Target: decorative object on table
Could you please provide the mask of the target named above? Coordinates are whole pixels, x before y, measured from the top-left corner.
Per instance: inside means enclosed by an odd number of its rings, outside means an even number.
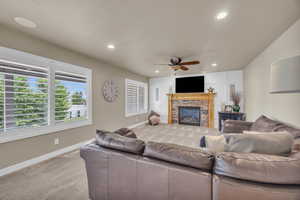
[[[300,81],[299,77],[300,71],[300,55],[292,57],[283,59],[276,62],[271,65],[271,89],[270,93],[300,93]]]
[[[230,112],[219,112],[219,131],[221,131],[223,127],[224,121],[229,120],[227,119],[234,120],[240,120],[244,121],[245,119],[245,115],[244,113]]]
[[[215,89],[213,87],[209,87],[208,89],[208,93],[215,93]]]
[[[231,85],[230,88],[230,93],[231,101],[233,102],[232,111],[235,112],[240,112],[240,108],[241,96],[241,92],[236,91],[235,86],[236,85]]]
[[[225,105],[224,111],[227,112],[232,112],[232,105]]]
[[[160,122],[160,115],[157,113],[153,111],[151,111],[148,117],[149,124],[152,125],[158,125]]]
[[[119,95],[119,90],[117,86],[113,80],[106,80],[104,83],[102,90],[103,95],[104,99],[108,102],[114,102],[117,98]]]

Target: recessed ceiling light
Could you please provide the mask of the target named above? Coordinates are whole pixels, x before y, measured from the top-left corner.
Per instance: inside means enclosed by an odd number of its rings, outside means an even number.
[[[223,12],[219,12],[216,16],[216,19],[219,20],[225,19],[228,15],[228,13],[224,11],[221,11]]]
[[[218,64],[216,63],[212,63],[211,66],[213,67],[217,67]]]
[[[155,73],[159,73],[160,71],[159,70],[155,70]]]
[[[35,28],[37,27],[36,23],[35,23],[32,21],[25,18],[19,17],[15,17],[14,20],[16,23],[22,26],[29,28]]]
[[[115,49],[115,46],[112,44],[108,44],[107,47],[109,49]]]

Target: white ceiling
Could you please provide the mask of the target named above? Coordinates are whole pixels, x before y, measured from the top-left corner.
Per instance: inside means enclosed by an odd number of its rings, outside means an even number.
[[[37,37],[67,48],[95,57],[103,61],[149,77],[168,75],[170,72],[166,66],[154,66],[153,63],[168,63],[170,56],[181,56],[187,59],[200,59],[201,65],[193,66],[191,70],[184,73],[195,73],[239,69],[246,65],[268,45],[281,34],[300,17],[300,0],[25,0],[0,0],[0,22]],[[37,29],[31,29],[19,26],[14,22],[13,17],[24,17],[33,21],[37,24]],[[221,11],[227,11],[230,15],[223,21],[217,21],[214,16]],[[116,49],[112,51],[105,48],[108,43],[115,43]],[[212,62],[220,64],[215,68],[211,67]],[[156,69],[160,70],[160,74],[154,74]]]

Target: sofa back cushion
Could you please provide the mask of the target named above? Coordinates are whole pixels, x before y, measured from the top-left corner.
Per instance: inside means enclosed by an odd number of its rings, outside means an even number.
[[[264,183],[283,184],[300,184],[300,158],[296,156],[286,157],[260,154],[248,153],[243,153],[223,152],[217,154],[215,158],[214,173],[220,175],[239,179],[252,181]]]
[[[145,156],[162,160],[178,164],[204,170],[211,170],[212,168],[214,158],[212,154],[203,150],[184,146],[173,144],[164,143],[148,142],[146,145],[146,147],[143,155]]]
[[[250,129],[250,131],[269,132],[279,132],[286,131],[293,135],[295,139],[296,138],[300,137],[300,129],[296,128],[279,121],[273,120],[263,115],[257,119],[252,125]]]
[[[144,141],[138,139],[132,138],[127,137],[119,135],[119,134],[101,130],[98,130],[96,134],[96,144],[100,145],[100,146],[108,148],[126,152],[137,154],[142,154],[144,149],[145,145]]]
[[[262,115],[253,123],[250,129],[250,131],[254,131],[267,132],[271,132],[277,127],[282,124],[280,122],[270,119],[267,117],[263,115]]]
[[[265,154],[278,155],[286,155],[291,152],[294,140],[293,136],[287,132],[274,132],[270,133],[260,132],[251,132],[253,133],[235,134],[228,134],[224,135],[226,139],[227,143],[224,151],[230,152],[234,152],[255,153]]]

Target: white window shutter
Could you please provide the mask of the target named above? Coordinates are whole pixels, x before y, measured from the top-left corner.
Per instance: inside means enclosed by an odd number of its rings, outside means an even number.
[[[1,133],[19,128],[36,127],[45,126],[49,124],[48,117],[48,70],[45,68],[9,63],[0,62],[0,125]]]

